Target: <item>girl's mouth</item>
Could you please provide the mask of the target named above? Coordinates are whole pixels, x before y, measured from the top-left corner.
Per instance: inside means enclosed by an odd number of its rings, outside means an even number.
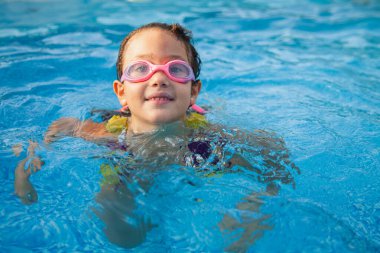
[[[174,100],[173,96],[170,95],[166,93],[157,93],[147,96],[145,100],[161,104],[162,103],[166,103]]]
[[[154,97],[147,100],[154,101],[170,101],[174,100],[166,97]]]
[[[161,104],[165,104],[169,102],[174,100],[174,98],[168,94],[164,93],[156,93],[158,94],[153,94],[147,97],[146,100],[147,101],[149,101],[159,105]]]

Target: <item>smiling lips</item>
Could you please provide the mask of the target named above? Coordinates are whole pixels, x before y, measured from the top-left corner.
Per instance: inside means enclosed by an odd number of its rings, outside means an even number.
[[[173,96],[169,95],[171,94],[163,93],[155,93],[146,97],[146,101],[149,101],[154,103],[158,105],[165,104],[169,102],[174,100]]]

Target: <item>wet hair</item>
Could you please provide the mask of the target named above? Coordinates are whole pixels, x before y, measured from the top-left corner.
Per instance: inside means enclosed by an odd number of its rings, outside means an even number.
[[[121,43],[117,60],[116,65],[117,73],[117,77],[119,81],[121,77],[123,72],[123,56],[126,49],[126,45],[131,38],[138,33],[144,30],[156,28],[164,30],[169,32],[172,34],[180,41],[184,44],[188,59],[194,73],[196,79],[198,79],[200,73],[201,65],[201,60],[198,53],[193,45],[192,34],[190,30],[188,30],[179,24],[154,23],[149,23],[138,28],[132,31],[125,37]]]

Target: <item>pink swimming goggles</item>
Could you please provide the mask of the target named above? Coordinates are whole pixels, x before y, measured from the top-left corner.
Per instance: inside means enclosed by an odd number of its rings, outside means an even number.
[[[138,60],[140,61],[135,61],[129,64],[125,69],[121,78],[121,82],[125,81],[134,82],[142,82],[147,80],[151,78],[154,73],[158,71],[162,71],[172,80],[176,82],[183,83],[190,81],[195,81],[195,77],[192,69],[189,64],[184,61],[180,60],[176,60],[170,61],[163,65],[156,65],[144,60]]]
[[[192,69],[187,62],[180,60],[176,60],[170,61],[163,65],[156,65],[144,60],[138,60],[130,63],[125,69],[121,77],[121,82],[125,81],[134,82],[132,83],[142,82],[150,79],[154,73],[158,71],[162,71],[172,80],[179,83],[185,83],[189,81],[195,81],[195,77]],[[205,114],[207,112],[197,105],[193,104],[191,107],[193,110],[201,114]]]

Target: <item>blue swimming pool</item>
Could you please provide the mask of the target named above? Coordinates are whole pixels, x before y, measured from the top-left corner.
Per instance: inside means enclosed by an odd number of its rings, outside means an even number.
[[[36,1],[7,0],[0,3],[0,182],[0,252],[93,252],[221,252],[240,240],[251,242],[239,249],[251,252],[380,252],[380,2],[372,0],[235,1],[185,1],[117,0],[107,1],[72,0]],[[93,109],[119,109],[119,104],[112,90],[112,82],[116,77],[115,62],[120,41],[135,27],[152,21],[179,23],[192,30],[197,48],[203,62],[201,76],[203,87],[198,103],[209,109],[208,120],[225,126],[247,130],[261,129],[274,132],[283,138],[290,153],[290,159],[300,168],[300,174],[294,173],[294,184],[280,184],[281,190],[274,197],[263,194],[266,184],[242,173],[227,173],[210,177],[174,165],[154,175],[156,183],[148,193],[142,191],[136,198],[137,212],[158,226],[149,231],[144,243],[132,249],[123,249],[111,243],[104,234],[102,222],[94,213],[102,176],[99,170],[110,151],[105,147],[77,139],[66,138],[43,149],[41,155],[46,163],[42,170],[30,177],[39,194],[38,203],[24,206],[14,194],[13,180],[15,167],[20,158],[13,155],[12,147],[20,142],[25,149],[29,139],[41,142],[45,131],[52,121],[62,117],[89,118]],[[260,208],[247,222],[241,220],[242,227],[223,233],[220,229],[220,223],[226,213],[235,218],[242,214],[235,206],[251,192],[256,192]]]

